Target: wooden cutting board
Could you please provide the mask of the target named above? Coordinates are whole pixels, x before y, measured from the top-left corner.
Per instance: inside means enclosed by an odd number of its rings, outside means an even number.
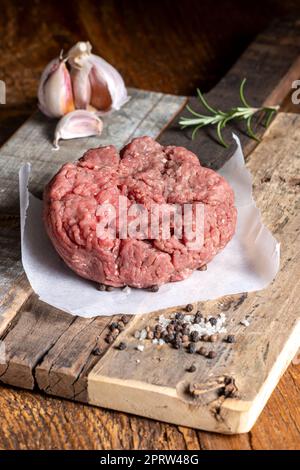
[[[197,354],[192,356],[183,350],[176,350],[166,345],[157,347],[146,341],[144,352],[137,351],[134,331],[154,322],[159,314],[180,311],[182,307],[132,317],[116,342],[125,341],[129,347],[122,352],[104,342],[109,324],[120,316],[85,319],[73,316],[41,302],[32,291],[23,271],[20,259],[20,239],[18,195],[18,172],[21,162],[32,161],[31,191],[40,196],[44,185],[64,162],[78,158],[86,148],[112,143],[120,147],[135,136],[147,134],[157,138],[161,143],[182,145],[195,151],[204,165],[219,168],[232,153],[233,148],[226,150],[215,142],[212,132],[201,132],[193,142],[188,134],[179,130],[176,115],[181,114],[188,98],[130,89],[131,100],[121,111],[106,118],[103,137],[64,142],[59,152],[51,151],[51,139],[55,124],[37,112],[12,137],[1,149],[0,227],[0,382],[91,404],[128,412],[164,421],[222,433],[242,433],[250,430],[281,376],[300,345],[299,303],[298,299],[300,271],[299,248],[299,176],[300,116],[290,113],[279,113],[259,144],[247,138],[242,129],[234,129],[239,133],[247,159],[247,165],[253,176],[255,198],[265,223],[281,243],[281,269],[275,281],[265,290],[255,293],[230,296],[194,305],[194,310],[199,309],[205,314],[226,313],[228,331],[236,336],[236,344],[220,342],[213,344],[218,357],[209,361]],[[296,21],[275,24],[257,38],[217,86],[206,95],[210,103],[225,109],[238,103],[238,86],[243,77],[247,77],[246,95],[253,105],[283,103],[290,93],[292,80],[300,78],[300,23]],[[230,377],[237,388],[236,398],[225,397],[224,390],[226,377]],[[247,317],[251,325],[247,328],[239,323]],[[193,362],[197,370],[192,373],[185,371]],[[198,108],[195,98],[190,98],[193,107]],[[263,134],[263,128],[257,122],[258,133]],[[99,313],[101,312],[101,292],[99,292]],[[230,128],[225,135],[230,141]]]

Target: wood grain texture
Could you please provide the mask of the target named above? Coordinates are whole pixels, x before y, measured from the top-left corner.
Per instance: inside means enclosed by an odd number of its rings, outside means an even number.
[[[129,86],[184,95],[192,95],[198,85],[205,91],[212,88],[227,71],[258,33],[265,28],[274,17],[288,14],[295,18],[300,12],[300,6],[298,0],[252,0],[251,4],[237,0],[218,0],[212,9],[210,1],[187,0],[183,2],[172,0],[154,0],[146,2],[142,0],[67,0],[63,2],[58,0],[44,1],[42,7],[40,1],[24,0],[2,0],[0,23],[0,79],[5,80],[7,87],[7,103],[5,107],[0,106],[0,143],[4,142],[36,108],[36,93],[39,77],[44,67],[62,48],[67,49],[77,41],[87,39],[94,45],[95,51],[111,62],[120,70]]]
[[[299,231],[300,221],[299,212],[300,194],[298,185],[293,184],[295,177],[300,177],[300,165],[298,154],[300,143],[300,115],[280,113],[257,148],[249,156],[248,167],[254,177],[255,197],[264,221],[282,245],[281,269],[274,282],[267,289],[240,297],[228,304],[229,298],[197,304],[195,310],[199,309],[204,315],[220,313],[226,304],[228,332],[235,335],[237,342],[233,347],[221,342],[216,345],[217,358],[209,362],[198,355],[193,356],[166,346],[155,348],[148,341],[142,355],[135,348],[134,328],[128,328],[124,339],[128,346],[125,351],[109,350],[102,361],[98,362],[88,377],[89,402],[102,406],[110,407],[178,424],[226,433],[249,432],[281,375],[295,355],[300,345],[300,311],[298,300],[300,285]],[[218,398],[227,375],[233,378],[239,394],[238,398]],[[149,322],[154,324],[157,312],[141,318],[133,327],[140,329],[145,328]],[[203,389],[200,398],[194,398],[187,392],[192,384],[201,384]],[[187,370],[192,361],[198,369],[192,375]],[[251,325],[246,329],[240,323],[246,316]]]
[[[276,389],[252,432],[247,435],[227,437],[164,424],[88,407],[61,400],[57,400],[2,387],[0,401],[3,412],[0,418],[0,443],[3,448],[157,448],[245,449],[250,448],[299,448],[299,418],[295,410],[298,404],[300,376],[298,367],[292,366],[287,372]],[[160,17],[156,16],[157,21],[153,22],[150,15],[145,15],[137,25],[143,30],[145,47],[134,52],[142,56],[141,61],[133,54],[123,62],[125,70],[132,70],[132,62],[137,62],[137,70],[132,75],[132,85],[157,88],[184,93],[192,92],[195,86],[203,84],[205,89],[209,88],[208,82],[215,72],[211,73],[213,63],[219,71],[215,76],[215,81],[221,76],[220,67],[229,68],[229,54],[233,63],[237,48],[244,47],[242,41],[236,41],[236,37],[241,37],[240,30],[246,43],[260,27],[261,22],[266,22],[278,7],[264,6],[258,1],[257,14],[251,3],[252,18],[243,8],[234,14],[235,29],[230,29],[226,20],[231,21],[233,15],[225,15],[223,7],[219,10],[222,21],[218,21],[219,28],[225,28],[217,37],[205,17],[214,17],[209,6],[201,11],[201,23],[198,29],[189,28],[189,34],[196,39],[189,41],[192,47],[189,51],[182,47],[174,48],[174,35],[169,34],[169,27],[179,17],[176,9],[166,28],[161,28]],[[1,45],[3,69],[10,84],[10,103],[1,117],[1,141],[35,108],[34,100],[37,81],[47,55],[51,58],[64,40],[67,46],[82,35],[78,34],[79,23],[85,25],[85,34],[93,42],[89,35],[91,24],[96,24],[100,15],[84,15],[88,20],[81,20],[81,15],[68,10],[63,28],[59,21],[62,4],[45,6],[41,16],[47,18],[47,24],[38,15],[24,10],[23,6],[17,7],[11,2],[3,3],[3,23],[8,33]],[[179,51],[194,69],[194,82],[190,81],[191,75],[184,66],[166,70],[161,74],[162,61],[156,61],[157,67],[148,64],[147,41],[151,42],[150,54],[167,54],[163,61],[168,64],[169,56],[168,47],[176,52],[176,60]],[[106,8],[107,2],[102,2],[97,8],[99,13],[105,9],[110,13],[110,22],[117,25],[105,30],[101,50],[109,51],[106,57],[111,56],[110,41],[118,29],[118,23],[115,19],[115,7],[112,3]],[[151,28],[157,28],[164,36],[164,48],[153,47],[153,35],[158,36]],[[103,28],[94,27],[92,32],[94,40],[100,40]],[[186,47],[186,28],[176,29],[176,35],[182,37]],[[201,56],[200,64],[194,57],[195,43]],[[128,29],[122,32],[122,40],[126,42],[131,33]],[[125,20],[136,26],[131,11]],[[13,59],[10,54],[14,47],[21,52]],[[202,29],[202,24],[206,25],[201,41],[197,41]],[[31,43],[27,31],[31,29],[34,34]],[[290,98],[286,97],[285,107],[291,107]],[[45,32],[45,40],[40,41],[40,32]],[[17,40],[19,32],[24,33],[22,41]],[[31,56],[29,64],[25,57],[29,50]],[[226,2],[226,9],[232,7],[232,3]],[[215,42],[206,39],[211,34]],[[54,19],[54,24],[48,24],[50,18]],[[122,58],[119,54],[116,66]],[[176,82],[179,89],[172,88]],[[207,66],[202,68],[203,59]],[[72,6],[65,3],[67,9]],[[86,7],[91,2],[85,2]]]

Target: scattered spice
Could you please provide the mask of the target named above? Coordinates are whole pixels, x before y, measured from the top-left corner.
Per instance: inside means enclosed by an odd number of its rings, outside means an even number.
[[[118,346],[117,345],[117,349],[121,350],[121,351],[126,349],[127,347],[126,343],[124,342],[120,342]]]
[[[208,334],[205,334],[201,336],[201,340],[206,342],[209,341],[210,337]]]
[[[117,328],[115,329],[111,332],[111,337],[112,335],[113,339],[117,339],[115,338],[120,334],[120,330]]]
[[[177,349],[181,349],[182,347],[182,340],[178,338],[177,340],[177,337],[173,343],[174,348]]]
[[[121,320],[125,325],[128,324],[129,320],[130,322],[130,317],[125,315],[122,315],[121,318]]]
[[[117,322],[113,322],[109,325],[109,329],[112,331],[117,328],[118,328],[118,324]]]
[[[145,340],[147,336],[147,332],[146,329],[142,329],[140,332],[140,338],[139,336],[140,341],[141,341]]]
[[[105,340],[108,344],[112,344],[112,343],[114,340],[113,336],[110,334],[108,334],[105,339]]]
[[[209,341],[215,343],[213,342],[217,342],[218,338],[219,338],[217,334],[214,334],[209,337]]]
[[[242,325],[246,327],[250,326],[250,323],[246,318],[240,321],[241,326]]]
[[[192,342],[196,342],[199,341],[199,333],[196,331],[192,331],[190,335],[190,338]]]
[[[179,321],[183,321],[184,319],[184,314],[180,312],[177,312],[175,315],[175,319]]]
[[[120,321],[117,323],[117,327],[120,331],[124,330],[125,325],[124,324],[122,321]]]
[[[99,347],[95,347],[92,352],[92,354],[96,356],[100,356],[102,353],[101,349]]]
[[[159,291],[159,287],[158,285],[154,285],[150,287],[147,289],[149,292],[157,292]]]
[[[102,291],[106,291],[106,285],[104,284],[99,283],[97,286],[97,290]]]
[[[106,291],[109,292],[113,291],[114,289],[114,287],[112,286],[106,286]]]
[[[192,312],[193,310],[193,305],[191,304],[187,304],[185,309],[186,309],[187,312]]]
[[[227,343],[235,343],[235,336],[231,334],[227,336],[225,340]]]
[[[202,346],[202,348],[201,346],[198,352],[200,355],[205,356],[207,355],[207,348],[206,348]]]
[[[196,347],[195,343],[189,343],[188,347],[188,351],[190,354],[194,354],[196,351]]]
[[[207,265],[206,264],[202,266],[197,269],[199,271],[206,271],[207,269]]]
[[[214,359],[216,356],[217,355],[215,351],[211,350],[210,350],[207,355],[208,358],[210,359]]]
[[[132,291],[131,290],[130,286],[126,286],[121,290],[125,293],[128,294]]]
[[[168,318],[161,314],[156,320],[158,321],[153,325],[148,325],[141,331],[135,331],[134,336],[137,340],[142,340],[146,339],[152,341],[152,344],[159,345],[168,344],[176,349],[180,349],[184,347],[187,352],[191,354],[199,351],[199,354],[209,358],[215,357],[214,351],[209,351],[204,346],[198,350],[196,343],[200,340],[213,343],[218,341],[221,333],[227,333],[224,325],[226,317],[223,311],[219,316],[206,318],[202,314],[199,310],[194,314],[190,314],[182,312],[176,312],[172,314]],[[189,311],[194,308],[191,303],[185,307],[185,311]]]
[[[186,369],[186,371],[192,373],[196,371],[196,367],[195,364],[192,364],[191,366]]]

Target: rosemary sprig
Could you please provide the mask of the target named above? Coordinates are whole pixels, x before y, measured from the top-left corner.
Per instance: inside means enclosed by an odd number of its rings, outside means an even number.
[[[204,108],[211,114],[207,115],[198,113],[188,106],[185,107],[192,115],[194,117],[181,117],[179,123],[183,129],[187,127],[193,127],[192,138],[194,139],[199,129],[209,125],[216,125],[217,134],[219,141],[224,147],[228,147],[222,135],[222,131],[230,120],[245,120],[246,122],[247,133],[249,137],[258,141],[260,140],[253,130],[252,127],[252,118],[258,113],[262,113],[265,118],[265,127],[268,127],[274,114],[279,110],[279,106],[264,106],[257,108],[250,106],[245,97],[244,90],[246,79],[245,77],[241,83],[239,90],[240,99],[242,106],[234,107],[225,112],[210,106],[199,89],[197,89],[198,98]]]

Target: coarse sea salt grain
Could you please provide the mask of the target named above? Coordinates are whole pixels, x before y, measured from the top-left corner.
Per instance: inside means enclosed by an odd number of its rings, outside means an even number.
[[[141,341],[146,339],[147,335],[147,333],[146,329],[142,329],[140,332],[140,334],[139,338]]]
[[[250,326],[250,322],[246,319],[244,319],[240,321],[240,325],[241,324],[246,327]]]
[[[127,293],[127,295],[131,293],[131,288],[129,286],[125,286],[122,290],[126,295]]]
[[[218,333],[226,333],[225,323],[227,318],[223,312],[216,317],[210,316],[206,319],[202,318],[199,323],[193,323],[195,316],[193,315],[184,315],[183,322],[188,324],[190,332],[196,331],[200,335],[212,335]],[[164,315],[160,315],[159,320],[158,318],[159,323],[164,330],[170,322],[170,319],[166,318]],[[216,318],[216,324],[212,325],[208,320],[211,318]]]
[[[138,351],[143,352],[144,351],[144,347],[146,346],[142,345],[137,345],[136,348]]]

